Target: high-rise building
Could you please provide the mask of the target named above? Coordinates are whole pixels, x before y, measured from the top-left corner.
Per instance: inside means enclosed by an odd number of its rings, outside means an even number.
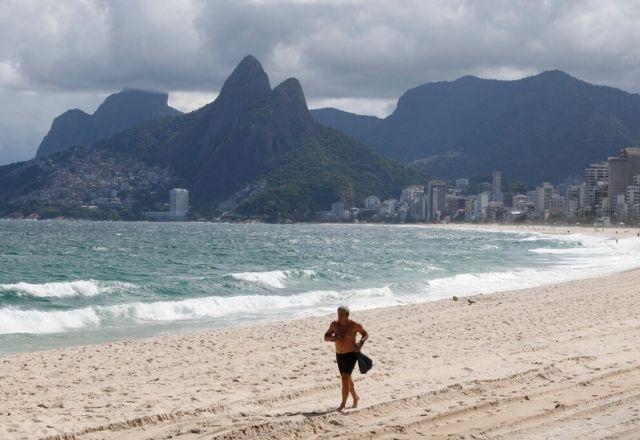
[[[417,201],[424,193],[424,185],[412,185],[407,187],[402,190],[400,199],[400,203],[406,203],[410,205]]]
[[[502,202],[505,208],[512,208],[513,206],[513,200],[514,194],[510,192],[508,192],[502,194]],[[501,200],[495,200],[499,202]]]
[[[571,185],[567,187],[567,197],[570,198],[574,198],[578,199],[581,190],[581,186],[579,185]]]
[[[606,196],[609,178],[609,162],[598,162],[590,165],[585,169],[584,184],[581,194],[580,205],[581,208],[587,211],[598,211],[602,206],[603,193]]]
[[[615,208],[615,212],[618,217],[618,218],[622,218],[626,217],[627,210],[626,197],[626,190],[625,193],[617,195],[615,198],[614,202]]]
[[[640,185],[635,185],[635,184],[627,187],[626,197],[627,215],[629,217],[637,220],[640,216]]]
[[[450,215],[452,219],[456,219],[464,217],[465,198],[457,194],[453,193],[448,193],[445,197],[445,212]]]
[[[535,206],[536,214],[540,217],[545,217],[545,213],[549,210],[551,200],[553,193],[553,185],[548,182],[544,182],[541,187],[536,187],[536,193]]]
[[[177,216],[184,215],[189,211],[189,193],[187,189],[181,188],[175,188],[170,190],[170,213]]]
[[[144,214],[148,219],[158,221],[179,221],[184,219],[189,210],[189,191],[183,188],[174,188],[169,191],[170,206],[169,211],[155,211],[145,212]]]
[[[640,172],[640,148],[624,148],[618,157],[608,157],[609,170],[608,189],[608,196],[609,202],[612,208],[616,207],[617,196],[625,193],[628,186],[633,183],[633,177]]]
[[[399,202],[395,199],[387,199],[382,202],[382,207],[381,205],[380,213],[387,216],[390,216],[394,214],[396,210],[397,202]]]
[[[464,207],[465,215],[464,221],[472,221],[476,220],[476,214],[477,196],[473,195],[465,197],[465,203]]]
[[[583,194],[583,185],[572,185],[567,188],[567,192],[565,200],[565,214],[568,218],[572,218],[576,216],[578,210],[581,206],[581,194]]]
[[[494,194],[498,194],[502,193],[502,174],[500,170],[495,170],[497,171],[493,171],[492,178],[492,191]]]
[[[484,191],[478,195],[478,211],[477,220],[486,221],[487,219],[487,211],[490,203],[492,199],[492,192],[488,191]]]
[[[440,218],[444,216],[445,210],[445,199],[447,191],[447,185],[445,181],[433,180],[428,183],[427,198],[427,211],[426,220],[436,222],[440,220]]]
[[[566,199],[565,200],[565,215],[567,219],[573,219],[576,217],[579,207],[579,199],[577,198],[568,198]]]
[[[608,182],[609,178],[609,166],[608,162],[598,162],[590,165],[585,169],[585,173],[584,182],[588,187],[594,187],[598,186],[598,182]]]
[[[550,216],[555,216],[555,217],[563,215],[565,210],[565,198],[558,194],[552,194],[549,202],[548,211]]]

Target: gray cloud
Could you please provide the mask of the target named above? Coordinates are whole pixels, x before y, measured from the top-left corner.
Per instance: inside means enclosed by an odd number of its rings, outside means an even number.
[[[407,88],[429,81],[454,79],[467,73],[510,80],[556,67],[588,81],[611,85],[635,92],[640,91],[640,2],[628,1],[439,0],[363,0],[359,1],[265,0],[242,1],[166,0],[59,0],[55,1],[25,0],[0,2],[0,163],[31,156],[53,117],[68,108],[97,103],[104,94],[128,87],[176,91],[174,101],[184,105],[203,102],[198,96],[213,96],[236,63],[249,52],[261,59],[274,84],[292,75],[300,78],[311,105],[335,104],[349,109],[381,115],[393,108],[393,102]],[[46,105],[31,105],[24,93],[49,101]],[[21,114],[33,118],[34,122],[23,122]]]

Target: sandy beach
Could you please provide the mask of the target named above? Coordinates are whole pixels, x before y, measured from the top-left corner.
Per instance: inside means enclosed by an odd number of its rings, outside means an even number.
[[[561,236],[570,235],[581,234],[614,239],[619,238],[637,237],[640,232],[640,228],[629,226],[616,226],[598,227],[582,225],[576,225],[568,226],[564,225],[522,224],[499,224],[483,223],[479,224],[457,223],[451,223],[447,224],[440,224],[426,225],[426,227],[433,228],[474,230],[496,230],[508,232],[514,232],[548,234]]]
[[[364,350],[376,363],[368,375],[353,374],[361,399],[359,407],[336,413],[340,385],[332,345],[321,340],[333,315],[268,324],[20,354],[0,357],[0,439],[82,439],[335,438],[440,438],[563,439],[640,438],[640,269],[599,278],[579,280],[516,291],[432,302],[354,312],[352,318],[364,324],[371,336]],[[606,230],[610,237],[636,237],[635,229]],[[584,233],[594,228],[564,229]]]

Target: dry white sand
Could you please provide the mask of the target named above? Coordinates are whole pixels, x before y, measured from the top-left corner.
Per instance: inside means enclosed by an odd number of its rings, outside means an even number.
[[[465,223],[451,223],[447,224],[440,224],[424,225],[427,227],[434,228],[455,229],[478,230],[497,230],[513,232],[528,232],[557,235],[561,236],[564,235],[583,234],[604,237],[613,239],[620,238],[637,237],[640,232],[640,228],[629,226],[619,226],[598,227],[582,225],[570,226],[535,224],[503,224],[481,223],[477,224]]]
[[[640,270],[507,293],[475,296],[471,305],[466,298],[357,312],[352,317],[364,324],[371,336],[364,350],[376,363],[368,375],[353,374],[361,397],[360,408],[339,413],[331,410],[339,404],[339,381],[332,345],[321,341],[331,317],[312,318],[265,325],[29,353],[0,357],[0,438],[130,439],[289,438],[448,438],[563,439],[640,438]]]

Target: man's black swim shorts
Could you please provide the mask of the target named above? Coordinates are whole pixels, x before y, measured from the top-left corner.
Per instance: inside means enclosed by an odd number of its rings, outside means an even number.
[[[338,366],[340,373],[352,374],[354,368],[357,361],[357,354],[354,350],[354,352],[344,353],[336,353],[336,358]]]

